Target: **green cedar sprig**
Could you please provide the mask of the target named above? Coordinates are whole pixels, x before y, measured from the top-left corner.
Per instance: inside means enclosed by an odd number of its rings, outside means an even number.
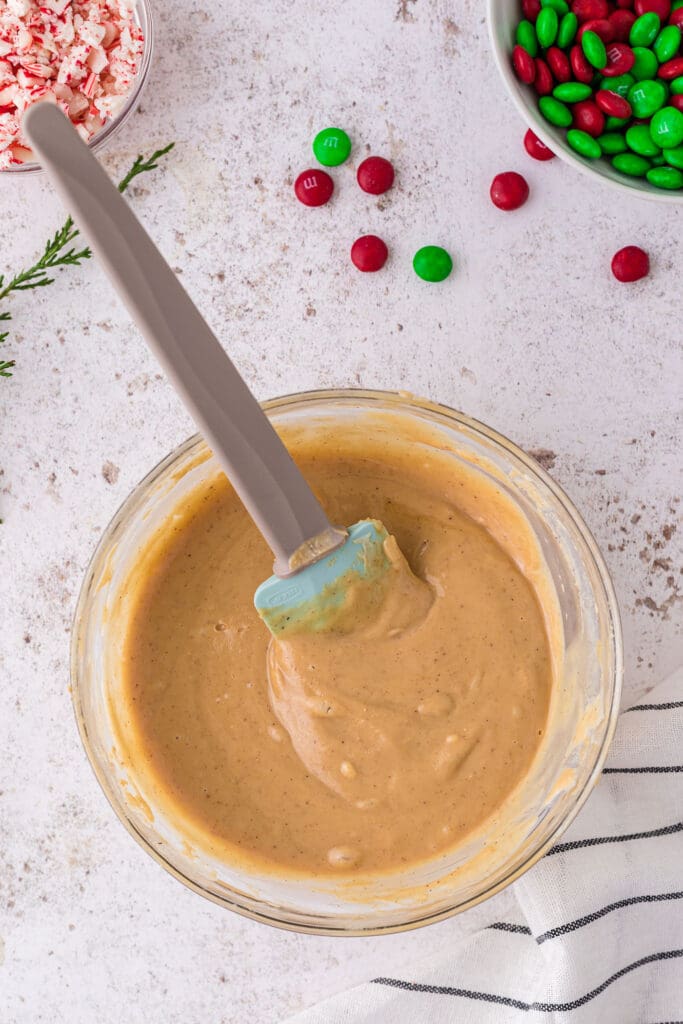
[[[66,266],[78,266],[84,260],[91,258],[93,252],[87,247],[82,249],[74,248],[71,244],[79,234],[70,215],[63,225],[47,243],[41,256],[31,267],[21,271],[5,283],[5,275],[0,275],[0,302],[16,291],[23,291],[47,286],[53,283],[54,277],[50,275],[55,269]],[[117,187],[122,194],[137,176],[157,168],[159,160],[173,149],[175,143],[171,143],[156,151],[148,158],[139,155]],[[0,360],[0,377],[11,377],[15,360],[6,361]],[[11,314],[4,310],[0,315],[0,323],[11,320]],[[0,332],[0,344],[4,343],[9,335],[9,331]]]

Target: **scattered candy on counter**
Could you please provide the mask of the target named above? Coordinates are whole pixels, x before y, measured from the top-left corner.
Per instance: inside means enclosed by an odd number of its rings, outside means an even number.
[[[658,147],[652,134],[670,132],[670,117],[668,113],[658,121],[632,124],[625,133],[609,132],[603,136],[607,150],[628,167],[635,161],[655,158]],[[490,197],[496,207],[505,211],[517,210],[529,198],[529,187],[525,178],[517,172],[509,171],[496,174],[490,188]],[[295,193],[300,202],[310,207],[322,206],[328,202],[334,191],[334,181],[326,171],[309,168],[298,176],[294,185]],[[440,246],[428,245],[417,250],[413,259],[413,267],[417,276],[427,282],[440,282],[448,278],[453,269],[453,260],[449,253]],[[389,256],[387,244],[378,235],[368,234],[357,238],[350,249],[351,262],[362,273],[375,273],[383,268]],[[327,166],[340,166],[351,153],[351,139],[339,128],[327,128],[317,134],[312,145],[316,157]],[[392,187],[394,179],[394,169],[390,162],[380,157],[368,157],[358,168],[357,177],[359,185],[369,194],[380,195]],[[633,282],[649,275],[649,257],[643,250],[635,246],[627,246],[614,255],[612,262],[612,273],[620,282]],[[539,161],[552,160],[555,154],[529,129],[524,136],[524,146],[529,155]],[[527,8],[538,2],[542,3],[541,12],[549,10],[557,14],[556,6],[566,4],[566,0],[523,0]],[[596,141],[591,134],[580,129],[571,129],[568,135],[582,136],[581,145],[588,147]],[[599,3],[603,0],[574,0],[574,7],[585,11],[591,3]],[[656,170],[666,173],[678,170],[673,166],[657,166]],[[532,46],[531,35],[521,32],[528,46]],[[654,3],[660,0],[636,0],[636,3]],[[557,57],[550,60],[557,65]],[[534,46],[538,45],[534,34]]]
[[[334,181],[327,172],[315,169],[306,169],[295,179],[294,188],[297,199],[306,206],[313,207],[322,206],[328,202],[334,192]],[[320,163],[329,167],[339,166],[347,160],[353,146],[347,133],[337,127],[329,127],[319,132],[313,142],[314,154]],[[362,190],[372,195],[381,195],[390,189],[394,183],[395,173],[392,164],[382,157],[372,156],[362,161],[357,170],[357,181]],[[369,234],[357,238],[351,249],[351,260],[357,269],[365,273],[376,272],[383,268],[388,258],[388,249],[386,243],[376,235]],[[445,280],[452,271],[453,262],[450,256],[443,248],[427,245],[416,253],[412,264],[416,273],[424,281],[437,282]]]
[[[319,132],[313,141],[312,148],[316,159],[324,166],[339,166],[347,160],[350,154],[352,146],[351,141],[347,133],[338,128],[330,127]]]
[[[438,246],[428,245],[418,250],[413,259],[413,268],[418,277],[429,282],[441,282],[449,276],[453,268],[452,258],[446,250]]]
[[[314,169],[309,169],[302,172],[297,178],[294,185],[294,189],[296,196],[302,204],[311,207],[318,207],[328,203],[334,191],[334,181],[327,172]]]
[[[493,203],[497,208],[506,211],[516,210],[526,202],[529,196],[529,187],[525,178],[516,172],[504,172],[495,176],[490,188],[490,196]],[[551,11],[553,8],[544,8]]]
[[[382,239],[375,235],[366,235],[358,238],[354,243],[351,249],[351,259],[357,269],[363,272],[377,272],[384,266],[388,257],[388,248]]]
[[[650,265],[648,254],[638,246],[627,246],[618,251],[614,256],[611,264],[614,277],[621,282],[628,283],[637,281],[649,274]]]
[[[365,159],[359,166],[357,172],[357,181],[362,190],[373,195],[383,194],[391,188],[394,182],[394,168],[389,161],[381,157],[372,156]]]
[[[21,131],[21,116],[27,107],[38,101],[55,102],[70,119],[86,142],[120,111],[132,87],[143,52],[144,40],[134,13],[135,0],[0,0],[0,170],[31,161],[34,157]]]
[[[567,129],[566,142],[580,155],[589,160],[607,158],[615,169],[626,176],[646,178],[655,187],[668,190],[683,190],[683,0],[521,0],[522,18],[517,26],[511,64],[518,78],[537,92],[540,113],[554,127]],[[533,142],[524,141],[529,154],[543,160]]]

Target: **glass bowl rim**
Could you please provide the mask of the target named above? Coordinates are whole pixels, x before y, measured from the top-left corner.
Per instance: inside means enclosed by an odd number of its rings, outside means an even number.
[[[123,106],[115,117],[108,120],[100,131],[89,140],[87,144],[92,153],[98,153],[111,139],[130,117],[138,105],[150,71],[154,47],[155,26],[151,0],[135,0],[135,9],[142,9],[145,32],[142,58],[131,89]],[[3,175],[35,175],[44,173],[41,165],[36,160],[12,166],[0,170],[0,182]]]
[[[613,664],[611,701],[603,734],[589,774],[574,803],[545,840],[533,849],[523,862],[504,876],[469,898],[423,916],[388,925],[334,926],[332,914],[328,923],[312,924],[291,921],[242,904],[238,892],[233,899],[209,891],[173,865],[143,836],[110,797],[110,780],[93,752],[81,707],[80,693],[82,680],[80,651],[94,577],[122,524],[135,513],[150,488],[165,471],[193,449],[207,444],[198,432],[190,436],[159,461],[134,487],[120,505],[101,534],[84,574],[72,622],[70,666],[72,703],[78,729],[89,762],[101,789],[119,821],[142,848],[177,880],[196,893],[247,918],[288,931],[327,936],[368,936],[404,932],[444,920],[479,904],[506,888],[539,861],[567,829],[583,806],[599,778],[614,734],[619,713],[623,678],[623,643],[620,615],[614,587],[602,554],[591,532],[567,494],[537,462],[506,436],[480,421],[444,404],[420,399],[401,391],[357,388],[329,388],[290,393],[260,402],[266,412],[330,401],[393,402],[401,412],[428,412],[452,425],[453,421],[488,440],[518,460],[540,480],[569,517],[586,547],[601,584],[609,622]]]

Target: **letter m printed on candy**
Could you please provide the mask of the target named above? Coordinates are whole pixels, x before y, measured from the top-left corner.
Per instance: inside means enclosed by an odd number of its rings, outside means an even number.
[[[341,129],[333,127],[323,129],[317,134],[313,142],[312,146],[315,157],[323,166],[337,166],[343,163],[351,153],[351,141],[348,135]]]
[[[334,184],[332,178],[324,171],[313,169],[307,169],[298,176],[294,185],[294,190],[297,198],[302,204],[312,207],[321,206],[328,202],[334,192]]]

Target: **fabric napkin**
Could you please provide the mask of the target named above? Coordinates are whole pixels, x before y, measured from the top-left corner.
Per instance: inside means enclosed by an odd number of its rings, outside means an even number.
[[[593,794],[561,841],[512,887],[518,909],[510,919],[498,921],[463,942],[443,956],[373,980],[290,1019],[289,1024],[517,1024],[522,1021],[553,1024],[683,1024],[683,668],[621,716],[604,772]]]

